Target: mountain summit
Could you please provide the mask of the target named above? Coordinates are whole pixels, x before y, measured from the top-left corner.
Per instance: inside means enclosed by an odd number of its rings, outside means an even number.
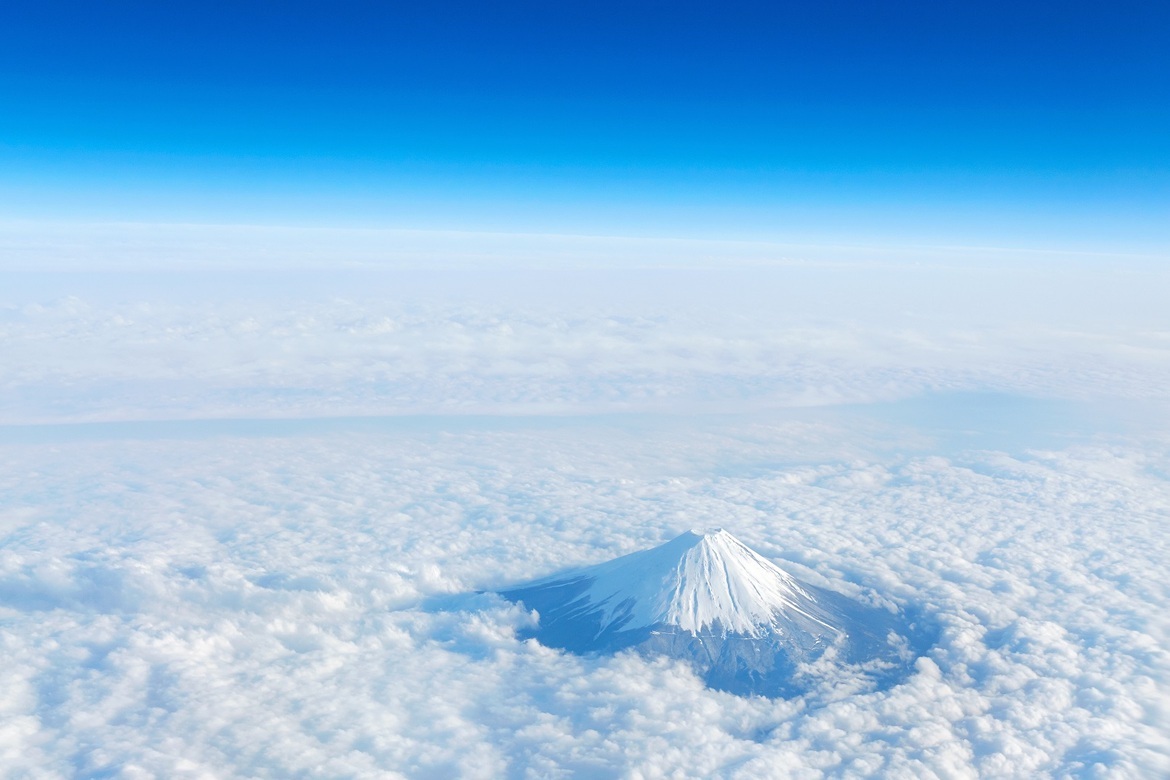
[[[691,530],[660,546],[501,591],[501,595],[539,612],[539,626],[530,634],[544,644],[578,653],[611,653],[626,649],[687,660],[712,687],[740,694],[793,695],[815,687],[821,677],[850,669],[879,685],[901,677],[915,656],[912,648],[923,638],[901,614],[862,605],[835,592],[804,584],[742,543],[724,529],[707,531]]]
[[[736,634],[758,637],[789,621],[811,622],[810,628],[834,631],[832,624],[817,616],[817,605],[795,579],[720,528],[706,532],[691,530],[661,546],[622,557],[572,574],[574,582],[588,581],[588,586],[567,604],[564,616],[593,614],[598,621],[598,632],[629,630],[667,625],[694,634]],[[567,584],[565,574],[550,581]]]

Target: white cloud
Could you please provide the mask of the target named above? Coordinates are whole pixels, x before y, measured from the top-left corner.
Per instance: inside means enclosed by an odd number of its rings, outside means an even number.
[[[1017,270],[784,268],[712,272],[394,273],[350,277],[247,274],[6,276],[0,296],[0,759],[12,776],[795,777],[828,775],[1144,777],[1170,774],[1170,593],[1163,584],[1168,550],[1170,329],[1155,270],[1123,276]],[[846,679],[793,701],[746,700],[704,689],[683,665],[632,657],[578,658],[515,638],[533,616],[495,597],[470,594],[653,545],[691,526],[721,525],[811,583],[920,610],[940,627],[940,639],[907,683],[884,692],[853,694]]]
[[[1161,529],[1170,506],[1164,446],[1086,444],[1029,454],[882,455],[894,441],[821,422],[704,423],[659,420],[632,429],[625,423],[364,434],[10,445],[4,448],[3,552],[0,563],[4,653],[3,751],[14,772],[49,776],[117,772],[178,776],[384,775],[421,776],[769,776],[865,773],[1149,776],[1170,770],[1168,591],[1159,583],[1170,551]],[[531,616],[492,596],[469,597],[440,610],[426,599],[440,593],[465,593],[653,544],[694,523],[718,522],[797,571],[849,591],[918,606],[941,626],[941,639],[905,686],[860,696],[830,690],[796,701],[745,700],[705,689],[683,666],[631,657],[578,659],[514,638]],[[856,448],[848,458],[793,463],[791,453],[811,446],[844,448]],[[721,475],[711,465],[737,458]]]
[[[306,277],[295,289],[280,289],[284,277],[213,274],[160,277],[139,290],[132,275],[96,275],[79,288],[61,280],[51,289],[9,294],[0,321],[6,366],[0,380],[0,423],[196,418],[425,414],[551,414],[723,411],[894,400],[937,391],[995,391],[1061,399],[1163,398],[1170,383],[1170,324],[1163,307],[1123,307],[1088,295],[1106,283],[1092,275],[1067,279],[1025,278],[1037,310],[1018,302],[993,315],[982,309],[996,283],[1022,283],[1010,275],[934,269],[925,285],[915,271],[855,271],[860,282],[833,268],[714,271],[501,272],[445,276],[400,272],[331,280],[327,275]],[[1149,295],[1161,278],[1137,275],[1122,290]],[[1052,284],[1067,300],[1060,306],[1044,302]]]

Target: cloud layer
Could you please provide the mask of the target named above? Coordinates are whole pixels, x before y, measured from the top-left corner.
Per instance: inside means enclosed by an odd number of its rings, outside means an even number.
[[[991,391],[1059,398],[1165,398],[1170,381],[1170,323],[1160,302],[1145,306],[1160,277],[1140,274],[1118,280],[1073,274],[959,269],[845,269],[827,268],[479,273],[452,275],[402,272],[349,277],[206,274],[170,277],[94,276],[83,290],[58,281],[37,286],[27,276],[9,275],[16,291],[0,302],[0,339],[5,349],[5,370],[0,380],[0,423],[196,418],[433,414],[553,414],[720,411],[896,400],[936,391]]]
[[[837,774],[1150,776],[1170,771],[1170,637],[1164,524],[1170,508],[1165,447],[1102,442],[1028,454],[880,455],[901,433],[867,437],[826,423],[660,423],[636,427],[564,424],[542,429],[11,445],[2,450],[5,501],[0,575],[4,653],[3,762],[18,776],[293,776],[791,776]],[[648,546],[692,524],[733,527],[744,540],[811,580],[858,596],[920,607],[941,626],[941,638],[907,683],[883,693],[851,694],[848,679],[796,701],[742,699],[705,689],[684,666],[629,657],[581,659],[515,639],[533,617],[495,597],[459,595]],[[847,442],[851,456],[794,463],[793,453]]]
[[[340,275],[17,275],[0,295],[0,691],[0,764],[14,777],[477,777],[1160,776],[1170,773],[1170,589],[1165,585],[1170,507],[1170,339],[1156,275],[1049,274],[1040,269],[789,268],[764,270]],[[629,656],[573,657],[518,638],[535,616],[480,592],[658,544],[693,526],[722,526],[802,579],[870,603],[917,609],[938,627],[939,639],[904,684],[876,693],[839,677],[792,701],[739,698],[706,689],[684,665]]]

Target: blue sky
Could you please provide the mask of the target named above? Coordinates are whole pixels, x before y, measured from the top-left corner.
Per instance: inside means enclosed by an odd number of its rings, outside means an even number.
[[[14,219],[247,223],[769,239],[773,240],[966,244],[1164,252],[1170,241],[1170,11],[1158,3],[475,3],[6,3],[0,43],[0,208]]]

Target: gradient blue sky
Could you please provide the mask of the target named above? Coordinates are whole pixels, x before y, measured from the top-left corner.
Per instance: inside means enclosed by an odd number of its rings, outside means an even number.
[[[119,2],[6,2],[0,18],[0,208],[9,220],[209,222],[737,238],[795,241],[938,243],[1166,253],[1170,234],[1170,6],[1159,2],[827,2],[787,3],[591,2],[197,3]]]

